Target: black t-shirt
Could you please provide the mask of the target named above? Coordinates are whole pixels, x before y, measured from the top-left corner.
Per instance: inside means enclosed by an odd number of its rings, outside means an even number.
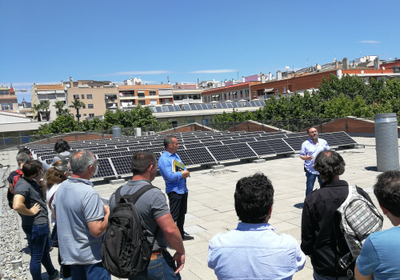
[[[33,207],[36,202],[40,205],[40,210],[37,214],[33,216],[29,216],[21,215],[22,219],[22,227],[28,226],[45,224],[48,223],[48,213],[47,206],[45,201],[42,197],[42,193],[41,186],[34,180],[30,181],[25,179],[26,178],[20,177],[14,189],[14,195],[20,195],[24,196],[25,200],[24,204],[28,210]]]

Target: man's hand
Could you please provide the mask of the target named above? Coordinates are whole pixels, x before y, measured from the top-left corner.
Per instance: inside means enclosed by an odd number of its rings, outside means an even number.
[[[108,205],[104,205],[105,216],[110,214],[110,209]]]
[[[38,203],[34,203],[36,204],[31,208],[28,210],[31,212],[32,216],[36,215],[40,210],[40,205]]]
[[[173,257],[173,258],[176,262],[177,264],[177,268],[174,273],[176,274],[180,272],[183,269],[185,261],[185,254],[181,254],[177,252],[176,252]]]
[[[308,152],[306,156],[303,156],[303,159],[306,160],[311,160],[314,158],[311,156],[310,155]]]
[[[181,171],[182,173],[182,178],[188,178],[190,176],[190,172],[187,170],[183,170]]]

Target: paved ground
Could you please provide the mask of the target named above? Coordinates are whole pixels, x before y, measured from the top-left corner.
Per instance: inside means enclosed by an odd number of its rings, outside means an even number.
[[[238,220],[234,210],[233,197],[236,181],[242,177],[251,175],[257,172],[262,172],[270,178],[275,188],[274,206],[270,223],[276,228],[278,233],[286,233],[292,235],[300,242],[300,230],[302,209],[300,207],[304,200],[305,190],[305,179],[302,162],[298,156],[292,157],[270,159],[262,163],[246,163],[226,166],[224,170],[232,173],[210,175],[210,170],[199,170],[193,171],[188,181],[189,195],[189,207],[185,225],[185,230],[196,238],[192,241],[185,241],[186,255],[186,264],[181,274],[183,279],[195,280],[199,279],[208,280],[217,279],[213,271],[207,267],[207,253],[209,240],[218,233],[223,233],[233,229],[237,226]],[[366,148],[343,150],[339,151],[345,160],[346,164],[346,172],[341,178],[366,190],[377,206],[376,199],[372,192],[372,187],[379,172],[369,171],[365,168],[376,166],[375,138],[353,138],[360,144],[364,144]],[[120,185],[105,184],[94,186],[102,197],[108,198]],[[311,261],[307,259],[305,269],[295,274],[293,279],[312,279],[312,270]],[[157,176],[153,183],[164,190],[163,177]],[[55,265],[57,263],[57,248],[51,254]],[[390,222],[385,218],[384,229],[391,227]],[[29,256],[25,255],[24,260],[28,262]],[[23,240],[24,245],[27,240]]]

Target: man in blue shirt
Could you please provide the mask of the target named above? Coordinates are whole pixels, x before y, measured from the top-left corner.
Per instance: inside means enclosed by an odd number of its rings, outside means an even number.
[[[364,280],[373,279],[377,280],[390,279],[400,279],[400,268],[399,264],[400,252],[400,178],[400,171],[388,171],[379,175],[377,182],[374,186],[374,193],[379,203],[383,213],[389,218],[394,227],[384,231],[372,233],[366,240],[363,245],[361,252],[356,262],[355,274],[356,280]]]
[[[316,128],[312,127],[306,130],[310,138],[302,144],[301,148],[300,157],[304,161],[304,169],[306,173],[306,196],[311,193],[314,187],[315,180],[318,178],[318,180],[320,187],[323,182],[318,173],[314,168],[314,163],[315,159],[320,152],[324,150],[330,150],[329,146],[325,140],[318,138],[318,132]]]
[[[167,136],[164,141],[165,150],[159,159],[158,164],[160,172],[166,184],[166,192],[168,196],[170,204],[170,210],[173,220],[175,221],[180,232],[183,240],[191,240],[195,238],[186,234],[183,227],[187,210],[188,191],[187,187],[186,180],[190,175],[190,173],[184,165],[178,154],[176,152],[179,146],[178,141],[175,137]]]
[[[292,279],[292,275],[304,267],[306,258],[295,238],[289,235],[274,233],[275,230],[268,222],[271,216],[273,201],[274,190],[271,182],[264,174],[258,173],[252,176],[240,179],[237,183],[234,197],[235,205],[235,209],[240,221],[236,229],[224,234],[218,234],[210,240],[208,254],[208,266],[213,269],[219,280],[224,279],[269,279],[273,280],[282,279]]]

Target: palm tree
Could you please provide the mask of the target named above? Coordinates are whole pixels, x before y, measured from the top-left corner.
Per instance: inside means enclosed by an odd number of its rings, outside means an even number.
[[[64,109],[65,103],[61,101],[56,101],[54,105],[52,106],[55,107],[57,110],[57,114],[58,116],[63,115],[65,114],[66,110]]]
[[[33,104],[33,108],[32,108],[36,113],[35,117],[33,117],[39,121],[42,121],[41,114],[42,107],[41,104]]]
[[[79,109],[80,109],[84,106],[86,105],[78,99],[75,99],[69,107],[71,108],[75,108],[77,113],[76,116],[79,124],[80,117],[79,113]]]
[[[44,109],[47,121],[49,121],[50,117],[50,110],[49,112],[50,103],[47,99],[46,101],[41,101],[40,104],[43,111]]]

